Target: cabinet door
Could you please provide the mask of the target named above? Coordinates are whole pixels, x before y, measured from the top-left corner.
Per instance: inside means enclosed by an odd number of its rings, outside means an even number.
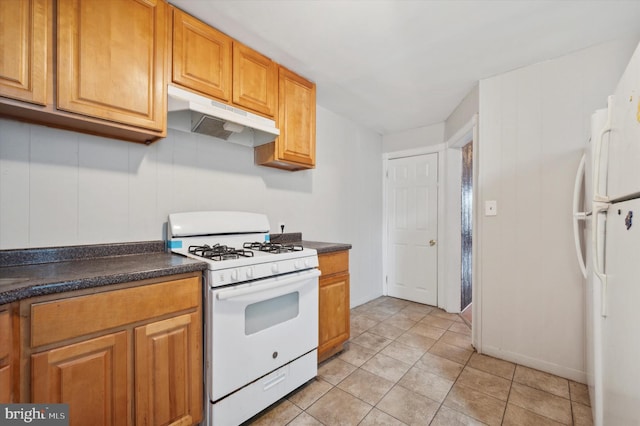
[[[256,147],[254,151],[256,164],[292,171],[315,168],[316,118],[316,89],[315,84],[282,67],[279,67],[279,82],[278,109],[277,126],[280,131],[280,136],[273,142]]]
[[[63,110],[125,124],[163,132],[166,126],[166,83],[165,68],[167,41],[166,34],[166,4],[161,0],[58,0],[58,30],[57,107]]]
[[[11,365],[0,366],[0,404],[13,402],[12,391],[12,382]]]
[[[32,403],[69,403],[70,425],[113,425],[130,424],[128,404],[129,398],[127,356],[127,333],[123,331],[32,355]]]
[[[2,311],[0,314],[0,403],[9,403],[13,402],[12,389],[13,391],[12,368],[13,346],[11,316],[9,311]]]
[[[277,64],[268,58],[238,42],[233,42],[233,103],[252,110],[270,117],[274,117],[276,112],[278,91],[278,69]]]
[[[315,151],[316,129],[315,123],[316,113],[316,91],[315,84],[280,66],[279,75],[279,105],[278,126],[281,132],[276,142],[279,159],[311,167],[315,166]]]
[[[232,42],[231,38],[178,9],[174,9],[173,16],[173,53],[172,58],[173,66],[172,81],[183,86],[227,102],[231,100]]]
[[[51,31],[49,18],[51,5],[50,0],[16,0],[10,1],[2,0],[0,4],[0,96],[21,100],[42,105],[46,104],[47,70],[47,43],[48,35]]]
[[[350,332],[349,307],[349,273],[342,273],[326,278],[321,278],[319,284],[319,341],[318,354],[320,360],[326,351],[327,352],[348,340]]]
[[[136,425],[197,424],[202,418],[202,362],[201,325],[200,310],[192,314],[187,314],[139,327],[135,331],[136,370],[135,374],[136,416]]]

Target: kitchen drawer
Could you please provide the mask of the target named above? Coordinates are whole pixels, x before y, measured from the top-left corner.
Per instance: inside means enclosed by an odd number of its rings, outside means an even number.
[[[311,379],[317,375],[317,351],[313,350],[264,376],[224,398],[212,404],[208,404],[209,416],[213,425],[234,425],[242,423],[253,414],[270,405]]]
[[[321,272],[323,277],[333,274],[343,272],[348,272],[349,266],[349,258],[348,251],[343,251],[328,253],[319,255],[319,268]]]
[[[155,284],[142,286],[38,303],[31,305],[31,347],[41,346],[92,333],[110,329],[199,306],[201,296],[199,276]]]

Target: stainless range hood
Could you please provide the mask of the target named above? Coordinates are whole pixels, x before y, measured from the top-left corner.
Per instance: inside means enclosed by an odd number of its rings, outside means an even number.
[[[168,85],[168,116],[167,123],[168,127],[178,130],[203,134],[246,146],[253,147],[268,143],[274,140],[280,133],[273,120],[251,113],[235,107],[218,102],[175,86]]]

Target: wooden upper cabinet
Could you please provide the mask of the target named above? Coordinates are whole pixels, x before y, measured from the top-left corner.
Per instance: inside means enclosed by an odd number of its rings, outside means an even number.
[[[189,15],[177,9],[173,9],[173,25],[172,82],[226,102],[231,102],[232,50],[233,39]]]
[[[234,40],[233,47],[233,103],[269,117],[274,117],[276,114],[278,90],[278,65],[267,57]]]
[[[281,159],[302,165],[311,167],[315,167],[316,113],[316,89],[315,84],[280,66],[279,75],[279,95],[281,100],[279,105],[278,126],[281,130],[280,143],[278,147],[278,155]]]
[[[166,94],[167,6],[162,0],[58,0],[57,19],[57,107],[62,110],[157,131],[163,131],[166,127]]]
[[[285,68],[280,65],[279,70],[279,108],[277,120],[277,126],[280,130],[280,135],[274,142],[256,147],[255,152],[255,162],[258,164],[292,171],[306,169],[315,167],[316,135],[316,85]]]
[[[14,0],[10,1],[2,0],[0,4],[0,96],[11,98],[42,105],[46,104],[47,96],[47,51],[48,35],[51,31],[51,0]]]

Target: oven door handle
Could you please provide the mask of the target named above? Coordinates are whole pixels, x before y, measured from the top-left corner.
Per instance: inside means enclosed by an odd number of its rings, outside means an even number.
[[[216,297],[219,300],[227,300],[236,297],[257,293],[292,284],[305,280],[319,277],[321,274],[318,269],[312,269],[305,272],[296,273],[295,276],[279,280],[269,283],[261,285],[247,285],[234,288],[225,289],[217,292]]]

